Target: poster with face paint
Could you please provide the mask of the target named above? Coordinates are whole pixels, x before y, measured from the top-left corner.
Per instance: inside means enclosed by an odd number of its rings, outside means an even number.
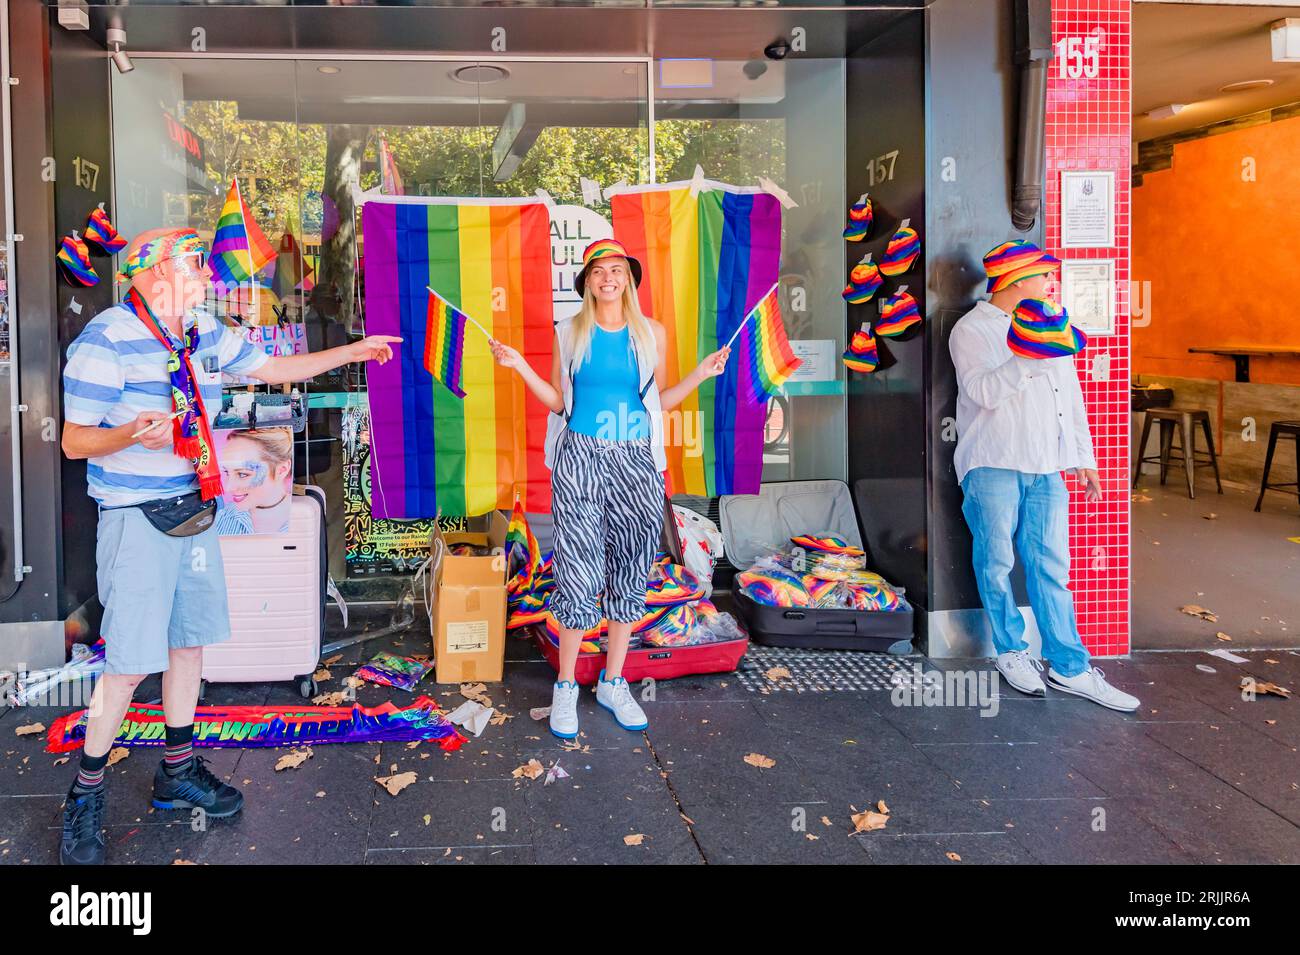
[[[291,510],[293,475],[293,437],[290,428],[260,428],[255,430],[215,431],[216,454],[222,477],[223,491],[216,519],[217,532],[223,536],[254,534],[279,534],[288,532]]]

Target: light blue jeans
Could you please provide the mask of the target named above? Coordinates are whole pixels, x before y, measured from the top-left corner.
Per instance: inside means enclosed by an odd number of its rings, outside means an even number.
[[[979,593],[991,625],[994,645],[998,653],[1027,649],[1024,618],[1017,605],[1009,578],[1018,551],[1025,570],[1029,600],[1041,634],[1043,655],[1059,675],[1070,677],[1088,670],[1090,657],[1078,634],[1072,593],[1069,589],[1068,492],[1060,473],[1032,474],[1006,469],[983,467],[970,470],[961,484],[964,496],[963,512],[973,537],[973,563]]]

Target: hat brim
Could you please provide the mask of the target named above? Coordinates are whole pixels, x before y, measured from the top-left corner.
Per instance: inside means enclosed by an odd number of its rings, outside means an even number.
[[[1032,262],[1012,271],[988,279],[987,292],[992,293],[1002,290],[1018,282],[1039,275],[1048,274],[1059,268],[1061,264],[1061,260],[1051,254],[1044,252],[1041,257]]]
[[[575,275],[574,288],[579,297],[585,297],[585,279],[588,269],[594,264],[604,259],[623,257],[629,264],[635,286],[639,287],[642,280],[642,268],[640,263],[636,258],[629,256],[622,256],[606,255],[594,260],[586,265]]]

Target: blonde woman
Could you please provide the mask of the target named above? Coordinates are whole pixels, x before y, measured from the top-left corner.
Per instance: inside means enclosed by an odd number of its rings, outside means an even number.
[[[496,341],[491,345],[498,364],[518,371],[528,388],[550,409],[545,462],[552,471],[556,588],[550,605],[561,629],[558,679],[553,690],[549,729],[560,739],[578,735],[576,664],[582,633],[608,620],[606,667],[597,684],[596,699],[625,730],[640,731],[649,725],[622,675],[633,623],[644,615],[647,579],[661,533],[665,491],[662,411],[672,409],[705,380],[723,373],[729,350],[714,351],[678,383],[661,391],[658,383],[665,380],[666,336],[661,324],[642,315],[635,290],[643,270],[618,241],[600,240],[587,247],[574,285],[583,302],[577,314],[558,322],[549,380],[543,379],[514,348]]]
[[[220,535],[282,533],[287,531],[291,513],[290,504],[293,446],[291,429],[287,428],[268,428],[232,432],[220,449],[218,460],[225,494],[215,523]]]

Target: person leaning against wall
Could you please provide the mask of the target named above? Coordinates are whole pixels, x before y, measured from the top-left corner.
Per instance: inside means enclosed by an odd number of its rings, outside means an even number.
[[[989,300],[979,302],[955,324],[949,345],[958,383],[957,418],[958,440],[953,461],[964,496],[963,511],[973,538],[972,560],[979,593],[992,630],[996,667],[1013,688],[1028,695],[1046,696],[1041,661],[1031,655],[1024,637],[1025,623],[1009,579],[1017,551],[1025,571],[1028,593],[1048,667],[1046,683],[1055,690],[1076,695],[1124,713],[1137,709],[1140,700],[1110,685],[1091,661],[1078,632],[1069,578],[1069,497],[1061,472],[1073,471],[1084,484],[1087,501],[1100,501],[1102,490],[1078,376],[1071,356],[1030,359],[1014,353],[1006,342],[1014,310],[1023,300],[1047,298],[1059,260],[1030,243],[1016,240],[1000,244],[984,256]]]
[[[212,817],[230,816],[242,809],[243,795],[216,776],[192,750],[194,716],[199,694],[203,647],[230,637],[225,578],[214,515],[222,484],[210,426],[221,406],[221,372],[242,374],[270,384],[303,381],[351,362],[388,361],[398,337],[375,336],[314,354],[269,357],[202,308],[212,277],[205,244],[192,229],[153,229],[135,238],[125,253],[122,275],[131,282],[122,303],[95,315],[69,347],[65,372],[62,447],[68,458],[86,459],[88,492],[99,506],[96,552],[97,588],[104,610],[105,669],[90,702],[80,769],[65,802],[60,857],[61,864],[98,864],[104,860],[105,771],[108,753],[138,685],[150,673],[161,671],[166,747],[153,781],[152,806],[163,809],[200,810]]]

